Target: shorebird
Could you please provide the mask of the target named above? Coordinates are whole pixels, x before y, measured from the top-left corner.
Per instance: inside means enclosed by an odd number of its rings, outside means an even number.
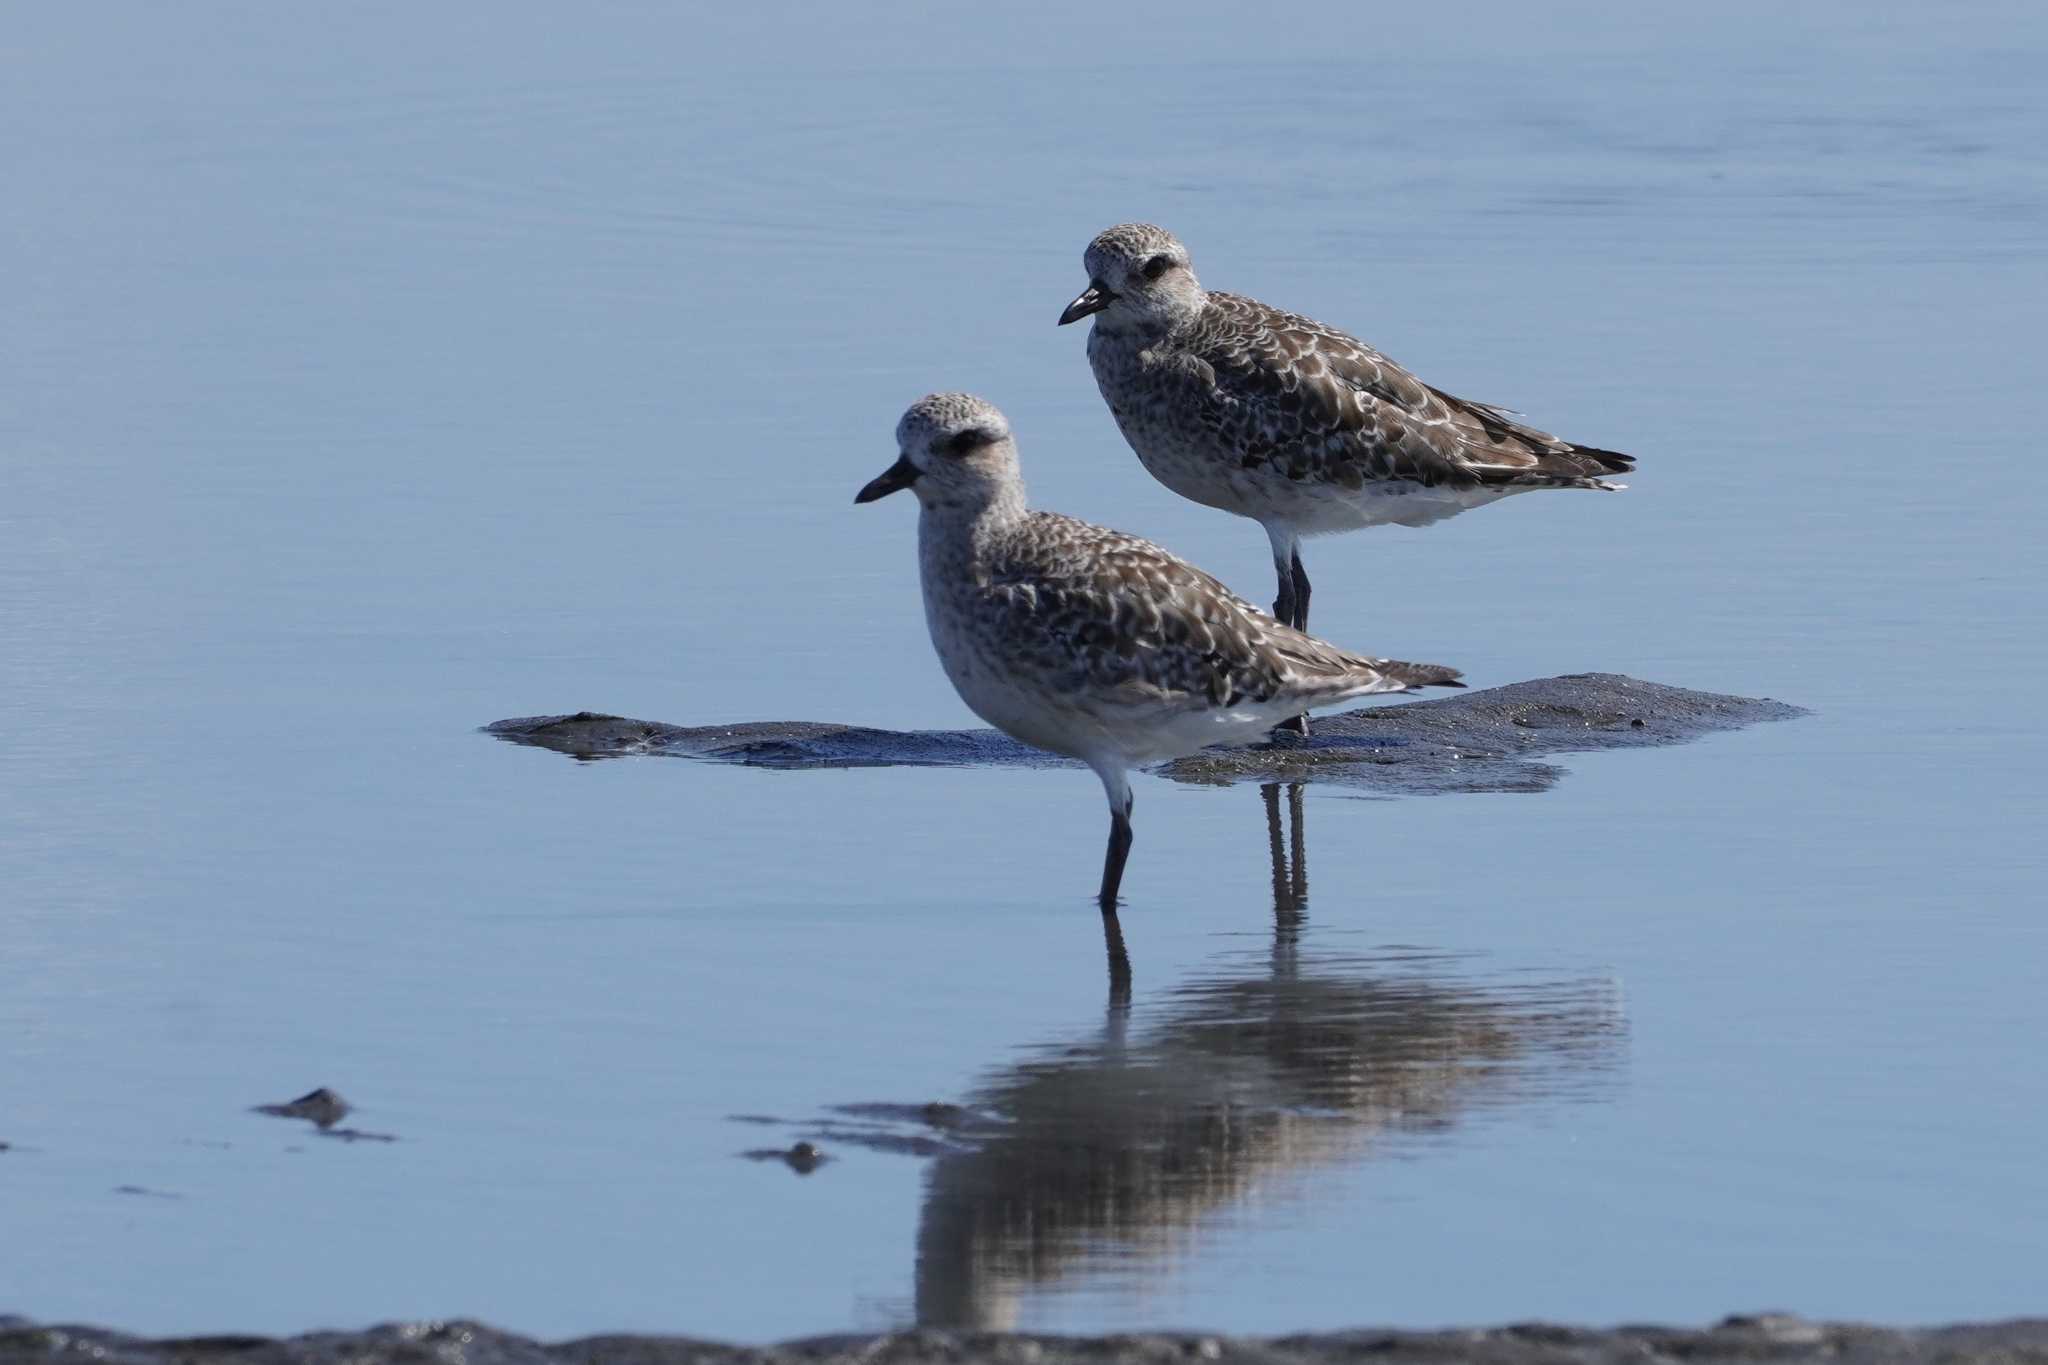
[[[1054,513],[1028,509],[1010,425],[996,406],[971,395],[944,392],[917,400],[897,425],[898,459],[855,495],[863,505],[908,487],[920,501],[919,558],[927,624],[940,664],[962,699],[978,716],[1020,741],[1086,763],[1101,780],[1112,817],[1098,901],[1112,915],[1132,839],[1129,770],[1217,746],[1257,742],[1274,722],[1316,706],[1432,684],[1460,686],[1456,669],[1355,655],[1282,624],[1233,594],[1214,578],[1148,541]]]
[[[1368,345],[1337,329],[1246,297],[1203,289],[1192,268],[1188,251],[1169,231],[1133,222],[1097,234],[1083,254],[1090,284],[1059,316],[1060,326],[1093,315],[1087,354],[1100,389],[1128,443],[1153,477],[1183,497],[1260,522],[1268,535],[1278,581],[1275,618],[1306,630],[1311,590],[1299,547],[1304,536],[1384,524],[1421,527],[1512,494],[1547,488],[1620,489],[1601,476],[1633,470],[1632,456],[1569,442],[1514,421],[1506,408],[1461,399],[1422,382]]]

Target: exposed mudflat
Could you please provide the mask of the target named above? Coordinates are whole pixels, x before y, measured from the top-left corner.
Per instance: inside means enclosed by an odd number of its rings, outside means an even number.
[[[1056,1365],[1060,1362],[1232,1361],[1308,1365],[1366,1358],[1389,1362],[1471,1361],[1507,1365],[1590,1365],[1594,1362],[1829,1361],[1844,1365],[1880,1362],[2048,1361],[2048,1319],[1909,1330],[1812,1321],[1774,1314],[1731,1318],[1706,1330],[1636,1326],[1597,1330],[1539,1324],[1427,1332],[1366,1329],[1293,1337],[1239,1338],[1177,1333],[1074,1337],[920,1331],[812,1338],[765,1347],[732,1346],[675,1336],[596,1336],[550,1345],[467,1321],[390,1324],[355,1333],[322,1332],[286,1339],[234,1336],[150,1340],[87,1327],[38,1327],[21,1318],[0,1318],[0,1363],[88,1358],[123,1365],[266,1365],[271,1362],[369,1365],[443,1361],[453,1365],[540,1365],[547,1361],[589,1365],[749,1365],[773,1362],[879,1365],[980,1361]]]
[[[1802,709],[1784,702],[1688,690],[1613,674],[1572,674],[1403,704],[1377,705],[1314,717],[1307,741],[1282,736],[1253,748],[1211,751],[1165,766],[1164,775],[1192,783],[1328,781],[1395,794],[1543,790],[1557,782],[1562,770],[1542,757],[1569,752],[1682,743],[1710,733],[1803,715]],[[675,756],[778,768],[914,765],[1056,765],[1068,762],[990,730],[896,731],[814,721],[768,721],[696,728],[587,712],[500,720],[484,731],[515,743],[545,747],[587,760],[633,755]]]

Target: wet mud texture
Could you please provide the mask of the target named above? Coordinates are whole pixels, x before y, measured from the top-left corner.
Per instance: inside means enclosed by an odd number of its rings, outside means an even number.
[[[1611,674],[1574,674],[1405,704],[1381,705],[1316,716],[1307,742],[1284,736],[1248,749],[1211,751],[1165,766],[1162,775],[1193,783],[1317,781],[1405,796],[1455,792],[1538,792],[1555,785],[1563,770],[1540,759],[1553,754],[1683,743],[1706,734],[1804,714],[1800,708],[1782,702],[1694,691]],[[578,714],[505,719],[484,727],[485,732],[512,742],[548,748],[585,760],[637,755],[677,756],[774,768],[1068,764],[992,730],[901,732],[813,721],[757,722],[691,728],[582,711]]]
[[[1367,1359],[1377,1362],[1477,1362],[1481,1365],[1592,1365],[1596,1362],[1789,1362],[1826,1360],[1841,1365],[1911,1362],[2048,1361],[2048,1319],[1906,1330],[1808,1322],[1794,1316],[1734,1317],[1706,1330],[1630,1326],[1602,1331],[1537,1324],[1484,1329],[1423,1332],[1369,1330],[1261,1339],[1166,1333],[1087,1338],[919,1331],[896,1334],[823,1337],[758,1348],[728,1346],[681,1337],[598,1336],[550,1345],[461,1321],[388,1325],[357,1333],[318,1333],[284,1340],[236,1336],[149,1340],[83,1327],[38,1327],[18,1318],[0,1317],[0,1363],[89,1359],[121,1365],[235,1365],[445,1362],[449,1365],[671,1365],[933,1365],[972,1362],[1025,1365],[1078,1363],[1218,1361],[1265,1365],[1310,1365]]]

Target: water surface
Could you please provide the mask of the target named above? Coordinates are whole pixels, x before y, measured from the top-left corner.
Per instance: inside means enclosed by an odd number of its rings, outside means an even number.
[[[0,56],[0,255],[11,290],[0,320],[0,1073],[1,1309],[149,1331],[284,1330],[463,1312],[541,1336],[640,1328],[759,1340],[920,1320],[1079,1330],[1165,1324],[1248,1331],[1549,1318],[1699,1321],[1760,1305],[1903,1322],[2038,1311],[2044,1214],[2042,738],[2035,717],[2048,486],[2033,475],[2048,203],[2047,22],[2018,4],[1888,16],[1827,4],[1649,16],[1483,5],[1401,15],[1343,8],[896,12],[356,8],[333,16],[137,6],[17,13]],[[1263,600],[1270,568],[1256,528],[1172,498],[1123,449],[1059,313],[1094,230],[1140,216],[1180,231],[1204,279],[1346,324],[1438,383],[1643,460],[1627,495],[1525,498],[1416,534],[1395,528],[1311,545],[1318,631],[1354,647],[1455,663],[1479,686],[1590,668],[1803,704],[1813,716],[1669,749],[1577,756],[1551,791],[1393,799],[1143,782],[1124,917],[1132,997],[1112,1001],[1092,891],[1103,818],[1092,779],[1056,768],[770,772],[654,760],[580,764],[476,735],[487,720],[585,707],[688,724],[796,717],[928,730],[969,724],[924,641],[907,505],[850,506],[910,398],[961,386],[1006,407],[1039,503],[1153,536]],[[332,1085],[391,1143],[345,1143],[247,1110]],[[834,1159],[807,1176],[738,1154],[818,1131]]]

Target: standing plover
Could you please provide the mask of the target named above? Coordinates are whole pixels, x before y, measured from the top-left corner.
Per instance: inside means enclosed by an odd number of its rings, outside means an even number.
[[[1151,224],[1122,224],[1096,235],[1083,254],[1090,285],[1059,315],[1061,325],[1094,315],[1087,353],[1098,385],[1129,444],[1155,479],[1191,500],[1259,521],[1269,536],[1278,582],[1274,616],[1300,630],[1307,626],[1310,586],[1299,551],[1303,536],[1390,523],[1418,528],[1515,493],[1544,488],[1618,489],[1600,476],[1632,470],[1631,456],[1568,442],[1513,421],[1503,408],[1461,399],[1423,383],[1368,345],[1341,331],[1245,297],[1202,289],[1181,241]]]
[[[1191,754],[1209,746],[1256,742],[1273,723],[1318,705],[1431,684],[1458,685],[1456,669],[1356,656],[1273,620],[1199,570],[1150,542],[1057,514],[1028,510],[1009,423],[996,407],[972,395],[930,394],[909,407],[897,426],[897,462],[857,493],[859,504],[911,487],[920,501],[919,554],[927,623],[940,663],[964,702],[983,719],[1025,743],[1083,761],[1100,777],[1110,806],[1111,824],[1099,900],[1112,913],[1131,841],[1129,769]]]

